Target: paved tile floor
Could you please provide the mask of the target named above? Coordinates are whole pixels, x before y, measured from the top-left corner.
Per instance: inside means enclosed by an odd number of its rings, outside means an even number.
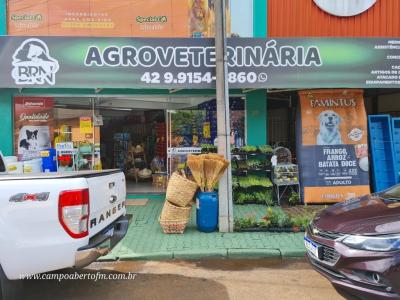
[[[124,260],[142,259],[157,260],[178,258],[187,259],[218,257],[223,258],[250,258],[273,257],[303,257],[305,250],[303,244],[303,233],[242,232],[230,233],[202,233],[196,230],[195,213],[195,208],[193,208],[191,220],[184,234],[164,234],[158,222],[163,203],[163,199],[150,199],[145,206],[128,206],[127,211],[134,216],[127,235],[110,254],[102,258],[102,260],[113,260],[117,259]],[[265,206],[259,205],[241,205],[234,208],[235,216],[254,215],[259,218],[265,214]]]

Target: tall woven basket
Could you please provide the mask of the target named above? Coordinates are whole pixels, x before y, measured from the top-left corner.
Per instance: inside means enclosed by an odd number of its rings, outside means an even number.
[[[168,201],[165,201],[159,220],[161,226],[164,232],[169,234],[172,233],[183,233],[189,221],[190,217],[191,209],[191,205],[184,207],[180,207],[173,204]]]
[[[180,207],[175,205],[167,200],[164,204],[161,214],[160,218],[163,220],[189,220],[191,211],[191,205],[189,205],[185,207]]]
[[[177,173],[173,173],[169,181],[166,193],[166,200],[180,207],[185,207],[189,205],[193,198],[198,187],[196,183],[192,181],[185,178]]]

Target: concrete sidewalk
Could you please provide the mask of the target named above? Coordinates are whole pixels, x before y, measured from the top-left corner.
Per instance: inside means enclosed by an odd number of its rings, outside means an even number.
[[[191,220],[184,234],[164,234],[158,222],[164,200],[153,197],[144,206],[128,206],[127,210],[133,217],[127,236],[117,245],[111,253],[100,260],[157,260],[180,259],[223,258],[276,258],[303,257],[305,252],[303,241],[304,233],[241,232],[233,233],[201,233],[196,230],[195,217],[195,208],[193,208]],[[266,207],[262,205],[237,205],[234,210],[235,216],[242,217],[250,214],[260,218],[265,214]]]

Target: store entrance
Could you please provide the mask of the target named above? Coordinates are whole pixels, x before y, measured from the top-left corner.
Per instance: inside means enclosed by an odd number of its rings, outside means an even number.
[[[102,108],[97,111],[101,116],[103,120],[103,124],[100,128],[101,141],[100,147],[102,166],[105,169],[120,169],[125,172],[127,180],[127,193],[165,193],[166,177],[166,123],[164,110],[150,109],[132,109],[126,108],[112,109],[106,109]]]
[[[165,194],[168,176],[167,146],[168,142],[168,124],[167,111],[199,110],[202,103],[206,103],[215,98],[214,96],[196,96],[192,97],[175,95],[167,96],[157,96],[83,97],[75,96],[54,98],[54,145],[66,142],[72,142],[77,153],[76,160],[76,167],[72,167],[68,158],[72,155],[67,154],[65,159],[69,164],[60,168],[65,171],[81,170],[83,165],[88,169],[120,169],[125,173],[127,181],[127,194]],[[193,123],[189,120],[182,120],[189,123],[179,126],[179,132]],[[93,152],[83,155],[79,150],[85,147]],[[202,127],[198,127],[201,132]]]

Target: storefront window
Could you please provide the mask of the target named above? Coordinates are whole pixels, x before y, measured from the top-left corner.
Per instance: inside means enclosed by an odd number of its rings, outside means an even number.
[[[204,102],[189,110],[174,110],[168,112],[169,127],[168,134],[169,174],[176,170],[185,168],[187,155],[193,153],[202,153],[217,152],[218,141],[217,128],[216,99]],[[230,98],[230,142],[232,148],[244,146],[245,141],[245,101],[241,98]]]
[[[15,154],[18,160],[25,163],[23,165],[34,164],[32,172],[36,173],[42,171],[69,171],[101,169],[100,150],[99,151],[100,137],[99,120],[92,117],[97,115],[93,109],[93,99],[87,98],[75,100],[78,105],[74,108],[73,102],[68,105],[64,104],[65,100],[49,97],[15,97],[14,102],[14,136]],[[43,157],[52,156],[54,164],[50,164],[47,170],[43,163]]]

